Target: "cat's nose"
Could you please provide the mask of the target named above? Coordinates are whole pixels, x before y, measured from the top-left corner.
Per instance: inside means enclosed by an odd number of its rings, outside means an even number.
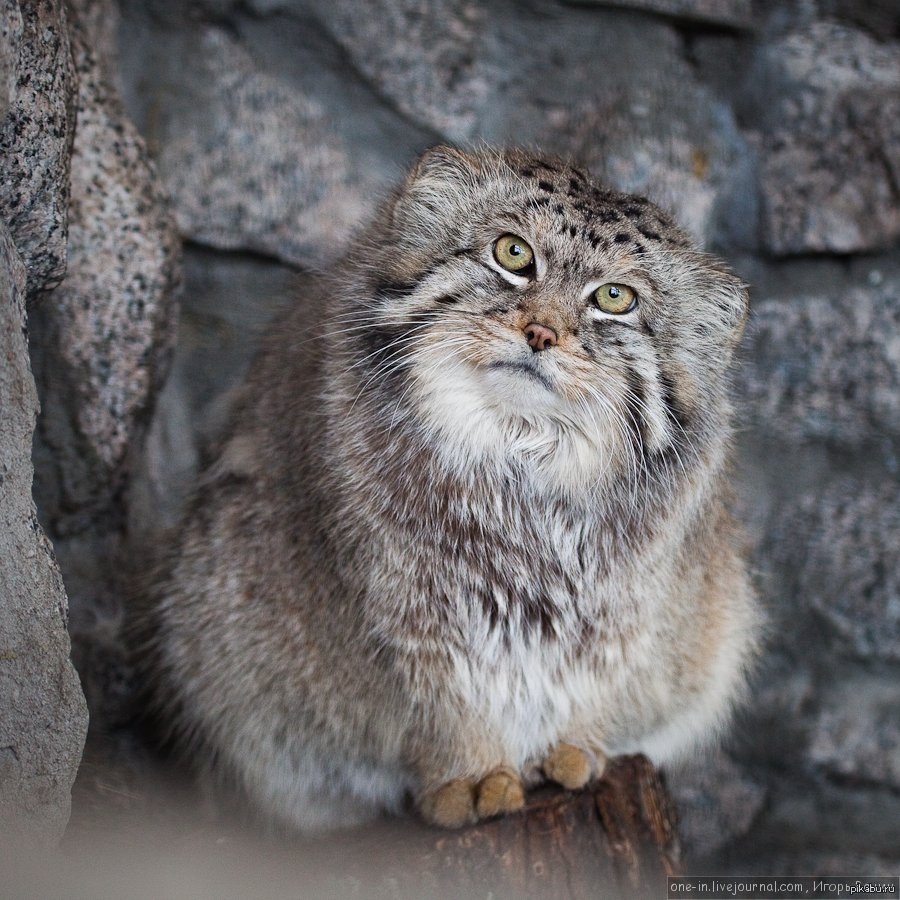
[[[554,346],[558,343],[558,337],[556,332],[552,329],[546,326],[536,323],[529,323],[523,330],[529,345],[534,352],[539,352]]]

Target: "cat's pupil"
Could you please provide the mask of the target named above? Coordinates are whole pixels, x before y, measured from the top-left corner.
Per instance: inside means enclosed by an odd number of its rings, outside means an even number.
[[[620,296],[620,291],[617,287],[613,286],[608,289],[608,295],[614,299]]]
[[[516,256],[520,255],[523,252],[521,247],[516,244],[511,246],[509,251],[511,255]]]

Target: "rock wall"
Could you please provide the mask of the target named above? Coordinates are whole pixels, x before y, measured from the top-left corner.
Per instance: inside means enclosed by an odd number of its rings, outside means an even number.
[[[0,273],[0,619],[0,816],[5,836],[52,842],[61,836],[69,815],[70,791],[81,756],[87,725],[87,709],[70,658],[70,643],[67,631],[68,601],[53,550],[39,523],[31,493],[33,473],[31,449],[39,403],[28,354],[25,298],[60,282],[65,270],[69,158],[74,122],[74,78],[65,12],[53,1],[21,8],[9,0],[0,5]]]
[[[750,0],[593,0],[528,4],[479,0],[397,0],[361,4],[342,0],[194,0],[190,3],[123,1],[122,77],[129,107],[156,154],[188,246],[182,330],[175,366],[154,420],[148,468],[131,514],[144,526],[188,482],[249,354],[246,341],[276,308],[289,271],[326,266],[355,224],[420,149],[440,139],[529,144],[577,158],[621,188],[642,192],[669,207],[710,248],[724,255],[752,285],[753,315],[736,384],[740,413],[738,485],[753,563],[773,624],[751,701],[725,748],[669,776],[680,802],[686,851],[694,866],[793,872],[887,870],[898,867],[900,655],[897,519],[900,406],[900,253],[900,17],[895,4],[812,0],[757,3]]]
[[[120,21],[106,1],[80,0],[63,12],[48,0],[28,7],[73,20],[23,43],[28,18],[9,0],[3,37],[36,73],[32,117],[1,134],[17,136],[0,189],[17,252],[27,264],[33,358],[44,410],[35,446],[38,510],[56,546],[70,598],[77,660],[99,729],[127,720],[128,680],[117,631],[121,606],[109,562],[175,520],[209,444],[227,417],[230,392],[251,359],[256,336],[280,304],[301,296],[304,273],[326,266],[417,152],[439,140],[533,145],[577,159],[622,189],[641,192],[668,207],[707,247],[725,256],[752,286],[753,314],[736,383],[740,415],[738,493],[753,566],[773,624],[750,702],[723,749],[668,775],[680,802],[685,846],[693,867],[800,874],[897,871],[900,841],[900,632],[897,540],[900,491],[900,9],[885,0],[863,4],[842,0],[542,0],[527,5],[506,0],[119,0]],[[167,192],[184,253],[184,293],[170,379],[159,389],[172,342],[178,242],[166,215],[162,194]],[[3,62],[0,83],[11,84],[13,70]],[[24,197],[9,205],[10,184]]]
[[[141,449],[143,424],[161,381],[174,336],[176,287],[180,245],[142,141],[125,114],[113,84],[115,8],[102,0],[8,2],[1,4],[0,193],[3,295],[3,498],[4,533],[0,545],[0,767],[0,809],[13,830],[59,837],[68,817],[70,788],[82,753],[87,722],[85,700],[71,664],[67,616],[82,681],[89,689],[99,683],[90,702],[95,731],[104,726],[103,710],[113,681],[99,635],[109,633],[112,658],[122,653],[117,628],[122,602],[111,574],[118,568],[125,513],[122,496],[129,479],[129,462]],[[35,380],[42,410],[35,432]],[[34,493],[41,525],[32,498],[32,453],[34,461]]]

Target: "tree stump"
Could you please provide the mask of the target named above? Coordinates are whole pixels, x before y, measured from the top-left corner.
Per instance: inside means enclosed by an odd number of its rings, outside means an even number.
[[[602,779],[583,791],[572,793],[546,787],[532,793],[522,813],[483,822],[459,831],[441,831],[409,822],[397,822],[344,842],[340,852],[347,895],[406,898],[415,897],[551,897],[560,900],[630,896],[665,897],[665,876],[679,874],[680,867],[675,810],[660,776],[644,756],[628,756],[611,760]]]

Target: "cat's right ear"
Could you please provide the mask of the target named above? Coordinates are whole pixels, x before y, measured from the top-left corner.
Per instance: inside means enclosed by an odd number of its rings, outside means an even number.
[[[405,237],[420,234],[427,238],[444,229],[449,221],[454,219],[466,199],[476,187],[479,167],[477,159],[461,150],[447,145],[438,145],[427,150],[418,158],[393,200],[390,216],[392,225]]]

